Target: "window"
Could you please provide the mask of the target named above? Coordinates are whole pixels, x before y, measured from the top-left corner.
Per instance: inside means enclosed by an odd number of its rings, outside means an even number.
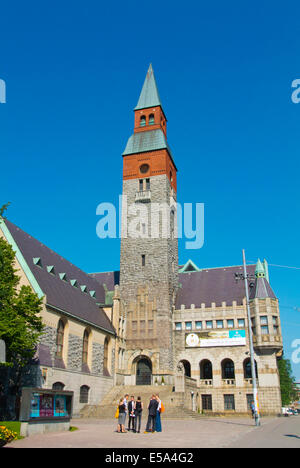
[[[185,322],[185,329],[188,330],[192,330],[192,322]]]
[[[89,387],[85,385],[84,385],[80,387],[80,403],[88,403],[89,391]]]
[[[144,267],[146,264],[146,257],[144,253],[141,257],[142,261],[142,266]]]
[[[143,191],[143,179],[139,179],[139,191]]]
[[[153,125],[155,123],[154,120],[154,114],[150,114],[149,117],[149,125]]]
[[[83,340],[82,358],[82,363],[85,364],[87,364],[88,360],[88,349],[89,333],[87,329],[84,331]]]
[[[227,322],[227,327],[229,328],[233,328],[234,326],[234,320],[232,319],[228,319]]]
[[[65,385],[61,382],[56,382],[52,385],[52,389],[55,390],[64,390]]]
[[[150,180],[148,177],[146,180],[146,190],[150,190]]]
[[[244,378],[247,379],[251,379],[252,377],[251,360],[250,358],[246,358],[243,364],[244,372]],[[255,362],[255,370],[256,378],[258,378],[257,365],[256,360]]]
[[[223,328],[223,320],[217,320],[217,328]]]
[[[202,329],[202,321],[196,321],[196,329]]]
[[[132,321],[132,330],[135,331],[137,330],[137,321]]]
[[[206,321],[206,328],[208,329],[212,329],[213,327],[213,322],[211,321]]]
[[[103,368],[103,374],[106,376],[110,376],[108,368],[108,359],[109,343],[109,339],[110,338],[106,337],[104,343],[104,351]]]
[[[149,170],[150,166],[147,164],[142,164],[140,167],[140,171],[142,174],[146,174]]]
[[[140,121],[140,126],[145,126],[146,124],[146,117],[145,116],[141,116]]]
[[[212,395],[201,395],[202,403],[202,410],[212,410]]]
[[[268,321],[268,317],[266,316],[260,316],[261,331],[262,335],[268,335],[269,333]]]
[[[222,379],[235,379],[235,375],[234,362],[230,359],[226,359],[222,361]]]
[[[224,395],[224,410],[235,410],[235,406],[234,395],[232,394],[228,394],[230,395]]]
[[[213,378],[212,367],[212,363],[208,360],[204,360],[200,362],[200,379],[209,380],[210,380]]]
[[[181,322],[177,322],[176,324],[175,322],[175,329],[178,330],[182,330],[182,323]]]
[[[273,331],[275,335],[278,335],[279,333],[278,318],[277,316],[273,316],[272,319],[273,327]]]
[[[238,319],[238,327],[241,328],[245,327],[245,319],[241,318],[242,319]]]
[[[64,334],[64,330],[65,326],[64,327],[64,322],[60,319],[58,323],[56,341],[56,357],[62,359],[63,355]]]

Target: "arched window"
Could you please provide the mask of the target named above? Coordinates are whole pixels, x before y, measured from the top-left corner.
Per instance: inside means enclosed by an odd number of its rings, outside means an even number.
[[[140,119],[140,126],[145,126],[146,124],[146,117],[145,116],[141,116]]]
[[[200,363],[200,379],[207,380],[211,380],[213,377],[212,367],[212,363],[208,360],[202,360]]]
[[[184,368],[184,372],[187,377],[191,377],[191,365],[189,361],[185,360],[184,360],[179,361],[183,364]]]
[[[60,359],[62,359],[63,355],[64,334],[65,325],[63,321],[63,320],[60,319],[58,323],[56,339],[56,357]]]
[[[235,379],[235,375],[234,362],[230,359],[224,359],[222,362],[222,379]]]
[[[110,338],[106,337],[104,343],[104,352],[103,369],[103,374],[106,376],[110,376],[110,374],[108,368],[108,359],[109,343],[109,339]]]
[[[153,125],[155,123],[154,118],[154,114],[150,114],[149,117],[149,125]]]
[[[52,385],[52,389],[55,390],[63,390],[65,386],[66,385],[61,382],[56,382]]]
[[[82,403],[88,403],[89,392],[90,388],[86,385],[82,385],[80,388],[80,398],[79,402]]]
[[[89,330],[87,329],[85,329],[83,337],[83,341],[82,356],[82,364],[87,364],[88,362],[88,353],[89,335]]]
[[[243,364],[244,372],[244,378],[247,379],[251,379],[252,377],[251,361],[250,358],[246,358],[248,359],[245,359]],[[255,370],[256,378],[258,378],[257,368],[257,364],[255,360]]]

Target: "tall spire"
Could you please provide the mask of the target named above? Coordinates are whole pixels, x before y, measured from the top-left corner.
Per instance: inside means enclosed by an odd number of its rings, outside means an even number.
[[[137,107],[136,105],[135,110],[158,106],[162,107],[154,74],[152,67],[152,64],[150,64],[143,86],[138,102]]]

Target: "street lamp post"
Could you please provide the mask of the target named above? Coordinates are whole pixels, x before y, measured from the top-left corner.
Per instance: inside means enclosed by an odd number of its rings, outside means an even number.
[[[254,407],[254,417],[256,426],[260,426],[260,418],[258,401],[258,397],[256,376],[256,372],[254,355],[253,338],[251,323],[250,306],[249,297],[248,280],[253,278],[252,276],[247,274],[246,259],[245,255],[245,251],[243,248],[243,262],[244,274],[236,274],[235,276],[237,280],[242,279],[244,280],[245,286],[246,299],[248,322],[249,345],[250,353],[251,368],[252,380],[253,393]]]

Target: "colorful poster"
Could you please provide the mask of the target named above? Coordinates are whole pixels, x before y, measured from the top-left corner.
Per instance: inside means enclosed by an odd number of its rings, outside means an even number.
[[[39,400],[40,394],[38,393],[33,393],[32,395],[30,409],[30,417],[32,418],[39,417],[40,415],[39,404]]]
[[[66,408],[66,396],[62,395],[56,395],[54,399],[54,416],[57,417],[66,417],[68,414]]]
[[[238,330],[212,330],[200,332],[191,333],[186,335],[186,347],[208,347],[231,346],[246,346],[246,331],[240,329]]]
[[[54,413],[53,402],[53,395],[49,394],[41,394],[40,397],[40,417],[53,417]]]

